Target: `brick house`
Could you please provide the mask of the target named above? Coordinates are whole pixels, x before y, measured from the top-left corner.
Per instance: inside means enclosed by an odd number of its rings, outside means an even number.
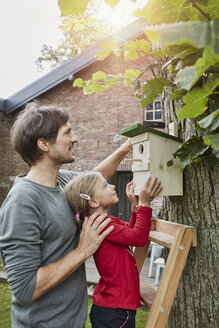
[[[95,56],[99,49],[98,45],[107,40],[105,40],[87,49],[67,62],[52,71],[21,90],[7,99],[0,99],[0,127],[1,131],[0,152],[0,205],[2,203],[12,185],[16,175],[23,174],[28,171],[28,167],[14,150],[10,144],[10,129],[19,111],[23,109],[26,103],[34,99],[38,99],[41,104],[56,104],[68,108],[74,130],[79,138],[79,142],[76,148],[76,163],[65,165],[65,168],[77,171],[92,169],[95,165],[120,146],[113,142],[114,136],[123,129],[136,123],[143,123],[145,114],[137,99],[132,96],[132,88],[123,85],[113,87],[108,90],[96,94],[84,95],[82,88],[72,88],[73,79],[80,77],[84,79],[89,79],[93,73],[99,70],[112,74],[125,71],[126,68],[141,69],[151,62],[151,56],[146,56],[139,58],[139,61],[126,61],[121,57],[110,56],[103,61],[96,61]],[[117,190],[120,200],[120,205],[115,207],[112,211],[113,214],[122,218],[129,217],[130,208],[125,196],[125,187],[127,182],[131,180],[132,176],[130,163],[122,162],[111,180],[117,186]],[[132,23],[115,35],[117,39],[124,40],[134,39],[142,36],[142,28],[134,23]],[[152,72],[150,70],[145,77],[149,81],[152,77]],[[150,117],[153,108],[149,108],[148,114],[150,119]]]

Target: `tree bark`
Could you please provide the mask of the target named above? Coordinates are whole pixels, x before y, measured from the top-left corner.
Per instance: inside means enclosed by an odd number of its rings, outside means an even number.
[[[219,251],[218,247],[219,241],[218,217],[219,207],[219,169],[209,170],[199,163],[191,165],[184,170],[184,192],[183,196],[171,197],[164,197],[162,209],[160,213],[160,218],[170,221],[195,226],[197,230],[197,235],[198,243],[197,247],[191,248],[187,262],[185,266],[171,311],[168,322],[168,328],[215,328],[219,327],[219,311],[218,303],[219,275],[218,271],[219,255]],[[171,122],[177,121],[176,115],[177,105],[171,98],[170,94],[165,93],[163,100],[165,109],[163,115],[165,119],[166,127]],[[180,124],[180,138],[186,139],[195,133],[194,124],[191,120],[185,120]]]

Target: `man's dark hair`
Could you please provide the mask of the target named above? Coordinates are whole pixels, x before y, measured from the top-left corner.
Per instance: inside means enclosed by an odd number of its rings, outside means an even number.
[[[43,138],[53,143],[56,139],[59,128],[69,120],[69,116],[65,109],[54,105],[46,106],[40,106],[36,100],[32,102],[27,104],[25,108],[18,116],[12,127],[11,132],[11,140],[16,150],[20,155],[25,162],[30,166],[42,157],[42,151],[37,147],[37,142],[39,138]]]

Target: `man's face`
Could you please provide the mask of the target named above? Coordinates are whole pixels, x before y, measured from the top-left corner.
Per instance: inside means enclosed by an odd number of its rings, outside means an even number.
[[[72,128],[70,122],[67,122],[59,128],[58,132],[57,137],[54,143],[50,145],[49,156],[52,160],[58,164],[70,163],[75,161],[74,153],[73,148],[74,150],[74,144],[79,141],[78,140],[77,136],[73,133]]]

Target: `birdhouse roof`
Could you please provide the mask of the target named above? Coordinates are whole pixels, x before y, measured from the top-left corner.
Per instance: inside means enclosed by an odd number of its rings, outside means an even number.
[[[160,131],[152,128],[150,127],[144,126],[140,124],[135,124],[121,131],[120,134],[131,138],[144,133],[147,132],[159,135],[159,136],[171,139],[178,142],[182,143],[184,141],[181,139],[166,133]]]

